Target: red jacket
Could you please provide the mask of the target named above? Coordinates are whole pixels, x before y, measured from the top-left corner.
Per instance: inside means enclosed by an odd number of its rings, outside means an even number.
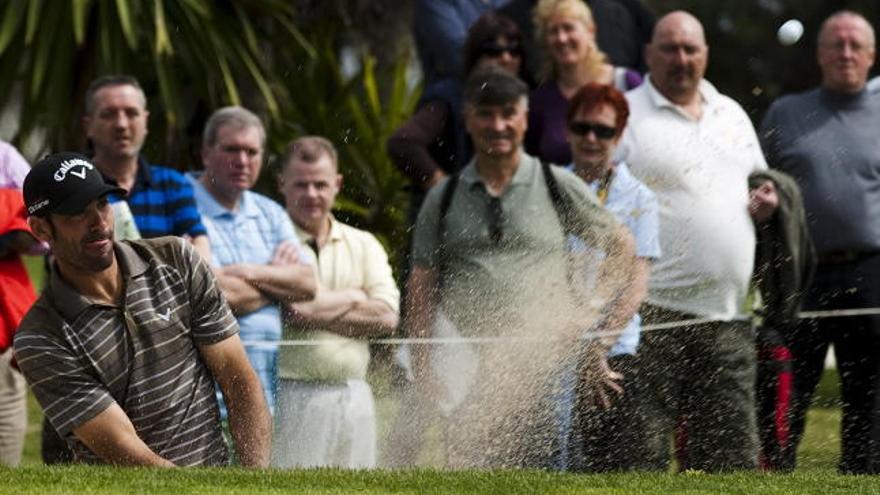
[[[12,337],[24,315],[36,300],[35,292],[21,258],[18,254],[12,253],[0,259],[0,352],[4,351],[12,345]],[[26,221],[27,217],[21,192],[14,189],[0,189],[0,236],[18,230],[30,231]]]

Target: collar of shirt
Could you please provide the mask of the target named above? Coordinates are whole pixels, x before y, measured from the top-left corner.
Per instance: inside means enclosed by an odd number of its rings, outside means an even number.
[[[53,263],[45,296],[67,321],[73,321],[82,311],[95,304],[70,285],[61,277],[56,267]],[[122,272],[123,284],[128,287],[128,281],[135,277],[142,275],[148,268],[148,263],[138,255],[136,251],[125,242],[114,242],[114,250],[119,268]]]
[[[531,183],[536,165],[538,160],[524,152],[524,150],[520,149],[520,160],[509,185],[505,190],[505,193],[511,186]],[[474,187],[478,184],[482,184],[485,188],[485,182],[476,169],[476,156],[471,161],[460,173],[460,180],[470,188]]]
[[[228,209],[221,205],[205,187],[201,181],[203,174],[202,172],[192,172],[186,175],[190,180],[194,190],[194,196],[199,207],[203,215],[211,218],[244,216],[252,218],[259,217],[263,214],[249,191],[244,191],[241,197],[238,210],[234,211]]]
[[[329,216],[330,222],[330,229],[327,240],[328,242],[336,242],[342,240],[342,232],[338,222],[332,214]],[[313,249],[313,244],[314,238],[310,233],[299,227],[294,221],[294,229],[298,239],[300,240],[302,244],[308,246]],[[316,256],[319,253],[315,252]]]
[[[649,98],[653,105],[658,108],[669,108],[678,113],[689,120],[692,120],[681,106],[672,102],[659,92],[659,90],[654,86],[650,74],[645,78],[645,84]],[[719,94],[717,90],[711,83],[704,79],[702,79],[699,84],[698,91],[705,106],[703,115],[707,114],[705,110],[715,105]]]
[[[152,177],[151,165],[149,163],[141,154],[138,158],[135,180],[130,191],[128,193],[124,199],[130,197],[135,190],[140,188],[144,189],[148,189],[151,183]],[[102,173],[102,176],[105,182],[117,186],[119,185],[115,179]],[[115,198],[117,194],[111,195]]]

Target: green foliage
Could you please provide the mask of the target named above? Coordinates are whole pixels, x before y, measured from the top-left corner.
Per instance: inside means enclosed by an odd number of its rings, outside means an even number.
[[[297,42],[293,8],[285,0],[254,0],[247,2],[214,2],[206,0],[97,1],[89,0],[8,0],[0,9],[3,15],[0,37],[0,64],[9,70],[0,80],[0,107],[7,109],[21,101],[22,109],[16,141],[21,142],[39,130],[46,131],[48,149],[81,148],[78,121],[83,109],[82,95],[91,80],[102,74],[125,73],[137,76],[149,96],[157,95],[150,103],[155,117],[151,123],[154,146],[160,150],[158,158],[179,159],[187,141],[187,126],[207,108],[243,103],[245,96],[274,120],[280,116],[278,100],[271,84],[271,66],[259,41],[266,38],[265,30],[286,34]]]
[[[337,198],[336,211],[341,219],[372,232],[388,247],[402,246],[404,233],[402,229],[406,206],[405,179],[391,163],[385,150],[385,141],[413,111],[420,92],[407,85],[408,57],[402,56],[387,70],[379,72],[375,59],[369,52],[360,54],[360,68],[352,77],[342,75],[337,43],[340,36],[333,32],[334,25],[322,24],[305,33],[309,40],[308,49],[277,52],[276,66],[290,68],[282,73],[281,83],[289,89],[288,98],[282,106],[280,122],[270,130],[269,148],[281,153],[291,139],[305,135],[322,135],[336,144],[340,157],[340,172],[345,176],[342,194]],[[268,192],[274,189],[274,174],[266,174],[262,188]]]
[[[347,4],[340,2],[300,13],[285,0],[262,0],[219,2],[204,0],[32,0],[10,0],[0,6],[0,64],[11,69],[0,81],[0,109],[15,108],[20,101],[22,109],[15,141],[18,145],[45,132],[42,152],[86,147],[78,123],[84,108],[83,95],[89,83],[98,75],[126,73],[138,78],[148,96],[152,117],[145,153],[155,161],[183,169],[195,167],[201,128],[210,111],[224,105],[241,104],[265,116],[270,139],[267,153],[280,152],[290,139],[310,133],[326,136],[339,146],[341,169],[347,180],[337,205],[341,218],[376,233],[387,246],[401,246],[405,196],[403,179],[385,155],[385,139],[413,110],[418,93],[407,85],[406,71],[408,58],[405,53],[389,68],[378,71],[373,54],[360,53],[362,68],[351,78],[341,74],[339,55],[341,44],[349,35],[340,12]],[[265,173],[260,190],[273,194],[275,173]]]

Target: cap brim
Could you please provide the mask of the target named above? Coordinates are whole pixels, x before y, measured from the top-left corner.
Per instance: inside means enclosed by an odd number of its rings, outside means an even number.
[[[50,207],[47,212],[65,215],[73,215],[82,213],[91,202],[100,198],[108,194],[114,193],[122,195],[126,195],[126,190],[116,186],[108,184],[104,184],[93,188],[83,188],[63,201],[54,208]]]

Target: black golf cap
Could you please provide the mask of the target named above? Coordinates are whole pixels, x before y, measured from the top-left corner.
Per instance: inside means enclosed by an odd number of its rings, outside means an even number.
[[[101,174],[92,162],[84,155],[70,152],[62,152],[45,157],[34,165],[24,180],[23,191],[27,211],[30,216],[44,217],[51,213],[70,215],[81,213],[92,201],[110,193],[125,194],[125,190],[116,186],[105,183]]]

